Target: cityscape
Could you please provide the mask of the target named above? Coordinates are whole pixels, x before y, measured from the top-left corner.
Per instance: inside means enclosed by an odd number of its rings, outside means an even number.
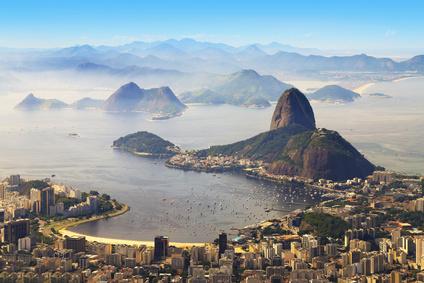
[[[424,36],[423,3],[415,0],[397,1],[231,1],[76,1],[23,0],[0,2],[0,151],[0,282],[41,283],[93,283],[97,282],[130,283],[394,283],[424,282]]]

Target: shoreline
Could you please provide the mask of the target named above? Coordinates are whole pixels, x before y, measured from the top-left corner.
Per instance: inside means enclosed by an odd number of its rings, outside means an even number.
[[[134,245],[140,246],[142,245],[150,247],[154,247],[154,241],[140,240],[136,240],[118,239],[106,237],[94,236],[86,234],[74,232],[68,229],[87,223],[99,221],[105,219],[112,217],[116,217],[124,214],[130,210],[129,206],[125,204],[121,204],[122,206],[121,210],[116,210],[100,215],[96,215],[89,218],[83,219],[77,219],[73,218],[69,219],[65,219],[61,221],[50,223],[43,229],[43,233],[52,234],[62,238],[66,236],[73,237],[85,237],[86,240],[90,242],[95,242],[107,244]],[[170,242],[170,244],[179,248],[189,248],[195,246],[203,246],[207,243],[176,242]],[[53,228],[55,232],[52,231]]]
[[[63,229],[58,232],[63,236],[76,237],[81,236],[85,237],[87,241],[91,242],[95,242],[107,244],[124,245],[131,245],[153,247],[154,245],[154,241],[140,240],[132,240],[122,239],[110,238],[106,237],[92,236],[84,234],[71,231],[66,229]],[[204,246],[208,243],[206,243],[172,242],[168,244],[179,248],[189,248],[195,246]]]
[[[365,95],[364,92],[369,88],[377,84],[378,83],[385,82],[389,82],[396,83],[401,82],[407,80],[419,78],[424,76],[406,76],[393,79],[389,80],[372,81],[372,82],[365,83],[353,89],[353,91],[358,93],[361,95]]]

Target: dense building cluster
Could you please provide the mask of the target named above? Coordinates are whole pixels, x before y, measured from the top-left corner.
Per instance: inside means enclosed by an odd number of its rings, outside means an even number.
[[[356,179],[337,184],[327,180],[316,180],[314,187],[320,186],[324,189],[331,189],[331,193],[324,194],[318,205],[302,210],[297,210],[280,219],[272,219],[240,229],[236,235],[219,234],[214,242],[198,246],[174,244],[165,236],[156,236],[151,245],[130,245],[89,242],[83,237],[56,237],[49,243],[33,237],[33,218],[43,214],[43,204],[51,210],[57,203],[49,200],[49,192],[56,194],[60,190],[40,190],[30,203],[34,216],[28,218],[15,218],[6,207],[3,213],[0,281],[8,282],[164,282],[217,283],[243,282],[250,283],[274,283],[291,282],[295,283],[354,282],[424,282],[424,183],[422,178],[403,176],[389,172],[377,172],[365,180]],[[19,181],[14,177],[9,177],[8,186]],[[23,199],[18,194],[13,203],[21,203]],[[91,204],[94,198],[88,198],[82,205]],[[6,190],[5,197],[14,192]],[[34,194],[31,187],[30,195]]]

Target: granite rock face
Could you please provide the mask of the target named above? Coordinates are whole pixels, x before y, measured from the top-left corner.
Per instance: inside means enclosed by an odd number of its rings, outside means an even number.
[[[290,89],[285,91],[279,99],[273,114],[271,122],[271,130],[291,125],[296,124],[303,126],[308,129],[313,130],[316,128],[315,123],[315,119],[313,111],[311,106],[308,100],[302,92],[295,88]]]

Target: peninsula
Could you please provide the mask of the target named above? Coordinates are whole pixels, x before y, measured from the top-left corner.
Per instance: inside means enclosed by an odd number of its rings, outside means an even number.
[[[369,175],[375,170],[375,166],[370,162],[336,131],[316,128],[313,110],[307,98],[298,90],[293,88],[284,92],[277,104],[272,118],[270,131],[265,132],[246,140],[227,145],[213,146],[208,149],[179,153],[167,161],[167,166],[177,168],[204,171],[221,171],[239,169],[247,169],[248,173],[273,179],[279,179],[283,176],[299,177],[309,179],[328,179],[336,181],[345,180],[356,177],[363,178]]]

